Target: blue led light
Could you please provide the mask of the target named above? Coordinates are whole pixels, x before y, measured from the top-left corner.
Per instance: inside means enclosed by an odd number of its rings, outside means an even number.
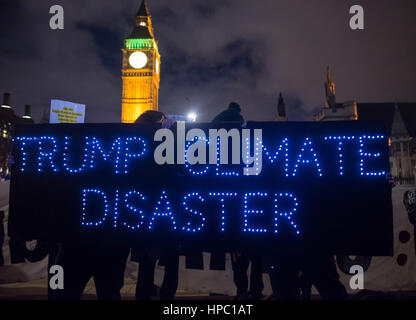
[[[295,176],[299,167],[305,165],[309,165],[311,164],[315,166],[318,174],[318,176],[322,177],[323,176],[321,167],[316,153],[312,145],[312,141],[308,136],[305,140],[301,149],[301,151],[298,155],[293,171],[292,175]],[[305,153],[310,153],[308,154],[312,155],[312,159],[304,157]]]
[[[294,222],[293,217],[294,212],[296,212],[299,205],[299,204],[296,197],[291,193],[277,193],[275,194],[274,203],[274,211],[275,215],[274,222],[274,233],[277,234],[278,232],[278,224],[279,218],[286,218],[295,231],[295,232],[299,236],[300,232],[296,223]],[[293,207],[287,211],[285,211],[279,210],[280,199],[283,199],[281,198],[286,198],[292,201],[293,203]]]
[[[114,141],[111,147],[109,152],[106,152],[101,145],[100,141],[95,137],[92,137],[91,146],[91,155],[87,156],[90,160],[90,168],[95,168],[96,164],[97,155],[101,155],[104,160],[107,161],[114,152],[115,154],[115,173],[118,174],[120,173],[120,158],[122,154],[122,139],[119,137]]]
[[[124,173],[127,174],[128,172],[128,159],[135,159],[140,158],[144,156],[147,150],[147,148],[146,144],[144,140],[138,137],[130,137],[125,139],[125,143],[124,164]],[[141,144],[142,148],[140,152],[138,153],[131,153],[130,150],[130,143],[133,142],[138,142]]]
[[[364,152],[364,140],[380,140],[384,139],[384,135],[364,135],[359,137],[359,141],[360,147],[359,151],[360,157],[360,174],[363,176],[384,176],[386,175],[386,171],[364,171],[364,158],[377,158],[381,157],[381,153],[374,153]]]
[[[57,153],[57,142],[55,138],[50,136],[42,136],[38,138],[36,138],[38,142],[38,151],[39,149],[38,158],[38,162],[37,171],[41,173],[44,169],[45,165],[45,163],[48,163],[51,169],[55,172],[59,171],[58,170],[53,160],[54,155]],[[44,142],[49,142],[49,148],[45,148],[44,144],[46,143]],[[52,151],[50,146],[52,143]]]
[[[344,161],[343,146],[344,142],[354,141],[355,140],[355,136],[347,136],[343,135],[345,136],[328,136],[324,137],[324,140],[327,140],[337,142],[338,146],[337,145],[338,155],[338,159],[339,175],[343,176],[344,174]]]
[[[187,160],[187,154],[189,146],[196,142],[194,141],[200,140],[206,141],[209,147],[210,142],[207,138],[195,136],[193,141],[190,141],[186,143],[185,157],[185,166],[192,175],[200,176],[208,173],[210,168],[209,165],[204,166],[200,171],[192,169],[192,165],[189,164]],[[241,175],[237,172],[233,171],[222,171],[220,170],[221,166],[220,161],[220,140],[221,139],[217,138],[217,158],[216,160],[217,162],[215,166],[215,175],[218,176],[237,176]]]
[[[113,224],[114,228],[117,228],[118,224],[119,212],[119,204],[120,200],[119,195],[119,191],[118,188],[115,192],[114,212],[114,217]]]
[[[102,191],[97,189],[83,189],[82,192],[82,218],[81,225],[86,226],[98,226],[103,224],[109,212],[109,205],[106,194]],[[94,222],[90,222],[86,221],[87,195],[89,193],[90,193],[98,195],[102,197],[104,201],[104,206],[105,206],[103,218],[101,220]]]
[[[289,155],[288,142],[288,138],[284,138],[278,148],[274,155],[270,153],[264,145],[262,146],[263,150],[263,152],[267,157],[268,160],[272,163],[274,163],[278,158],[279,154],[283,151],[285,159],[285,164],[284,162],[285,167],[284,169],[286,177],[290,176],[289,175]]]
[[[254,214],[259,215],[263,214],[263,210],[260,210],[248,209],[248,197],[266,197],[269,195],[266,193],[258,192],[256,193],[245,193],[244,196],[244,222],[243,231],[246,232],[261,233],[265,233],[267,232],[267,228],[256,228],[249,226],[248,219],[248,215],[250,215]]]
[[[38,138],[36,137],[16,137],[13,139],[21,142],[21,145],[20,150],[22,157],[22,162],[20,168],[20,172],[24,172],[25,171],[25,167],[27,167],[27,153],[25,149],[27,143],[36,142],[38,142]]]
[[[215,172],[216,170],[216,176],[239,176],[239,173],[234,171],[220,171],[220,165],[221,167],[220,160],[220,138],[217,138],[217,162]]]
[[[194,136],[194,141],[189,141],[186,143],[185,158],[185,166],[192,175],[197,175],[197,176],[205,174],[209,171],[209,165],[206,166],[202,169],[200,171],[194,170],[192,168],[193,165],[191,165],[188,163],[187,156],[189,146],[196,142],[197,140],[201,140],[206,141],[209,146],[209,140],[204,137],[200,137],[196,136],[195,138]]]
[[[185,212],[189,212],[193,214],[194,215],[199,216],[201,221],[199,226],[196,227],[191,225],[193,224],[189,221],[187,221],[185,226],[182,227],[182,230],[188,232],[195,232],[200,231],[204,228],[206,219],[201,212],[196,210],[189,207],[187,203],[188,198],[196,197],[199,201],[203,202],[206,200],[196,192],[192,192],[194,193],[189,193],[186,195],[184,197],[182,204],[184,206]]]
[[[162,195],[158,201],[154,211],[150,220],[148,228],[149,230],[153,229],[154,223],[156,218],[163,217],[169,217],[172,223],[172,227],[175,231],[177,229],[176,224],[176,222],[171,209],[169,200],[168,199],[166,193],[166,191],[162,191]],[[162,206],[162,201],[164,206],[162,210],[160,207]]]
[[[100,141],[95,137],[91,138],[87,136],[85,138],[84,154],[82,163],[80,167],[76,169],[70,168],[69,161],[68,150],[70,146],[70,142],[68,137],[65,137],[63,160],[64,166],[67,171],[71,173],[79,173],[89,168],[95,168],[97,164],[98,156],[101,156],[104,161],[107,161],[114,153],[115,157],[114,167],[117,174],[121,173],[128,174],[128,165],[129,159],[135,159],[143,157],[147,151],[147,146],[144,140],[139,137],[128,137],[123,140],[120,136],[114,141],[109,151],[107,153],[102,146]],[[130,143],[138,143],[142,146],[138,153],[132,153]],[[122,166],[124,171],[120,171]]]
[[[89,154],[88,150],[90,146],[89,138],[87,135],[85,138],[84,154],[81,166],[80,167],[76,169],[70,168],[69,163],[69,157],[68,152],[70,145],[70,138],[66,136],[65,135],[64,142],[63,163],[63,165],[66,170],[71,173],[79,173],[84,171],[87,167],[88,158],[90,154]]]
[[[237,193],[219,193],[211,192],[210,191],[209,196],[218,197],[220,197],[221,209],[220,215],[221,217],[221,231],[223,232],[225,231],[226,221],[225,201],[225,197],[228,197],[237,196]]]

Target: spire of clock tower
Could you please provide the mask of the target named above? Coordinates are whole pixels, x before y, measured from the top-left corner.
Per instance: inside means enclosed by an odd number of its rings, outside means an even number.
[[[143,0],[141,5],[136,15],[137,17],[141,16],[144,17],[142,16],[150,17],[150,13],[146,5],[146,1],[144,0]]]
[[[154,38],[154,35],[152,25],[151,16],[146,4],[145,0],[143,0],[141,5],[135,17],[135,25],[133,30],[131,34],[126,38],[131,39],[150,39]]]

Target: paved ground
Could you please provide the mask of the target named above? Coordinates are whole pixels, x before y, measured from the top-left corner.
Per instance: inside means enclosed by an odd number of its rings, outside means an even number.
[[[0,300],[47,300],[47,286],[46,279],[41,279],[28,282],[15,283],[9,284],[0,284]],[[416,300],[416,291],[407,291],[388,293],[380,293],[364,290],[351,297],[355,300],[397,300]],[[178,291],[175,298],[177,300],[231,300],[233,297],[222,295],[211,294],[207,292],[205,293],[196,293],[192,292]],[[121,291],[122,299],[125,300],[134,300],[136,281],[125,277],[125,284]],[[95,286],[92,278],[87,285],[82,298],[84,300],[96,300]],[[312,296],[312,300],[319,300],[319,296]],[[267,299],[270,297],[266,297],[263,299]]]
[[[28,282],[5,284],[0,284],[0,300],[47,300],[47,286],[46,279],[41,279]],[[211,295],[208,293],[201,293],[197,294],[193,293],[189,293],[182,291],[178,291],[175,299],[201,299],[205,300],[209,299],[228,300],[232,297],[221,295]],[[125,284],[121,291],[122,299],[125,300],[134,300],[136,281],[131,279],[125,278]],[[95,300],[96,298],[95,287],[92,278],[88,283],[84,292],[82,299],[89,300]]]

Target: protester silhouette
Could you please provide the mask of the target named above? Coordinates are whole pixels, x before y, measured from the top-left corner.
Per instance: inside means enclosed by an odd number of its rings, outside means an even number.
[[[84,290],[88,282],[92,277],[95,283],[97,298],[100,300],[121,300],[120,291],[124,284],[124,274],[127,260],[130,250],[128,246],[115,242],[111,241],[100,240],[79,235],[74,235],[73,239],[69,239],[60,243],[49,241],[48,270],[53,265],[58,265],[62,266],[64,273],[64,289],[56,290],[51,290],[49,283],[51,275],[48,271],[48,300],[80,300]],[[9,166],[14,165],[14,159],[12,155],[8,158]],[[39,123],[48,123],[43,120]]]
[[[226,110],[225,110],[216,116],[212,121],[212,123],[216,123],[231,122],[238,124],[239,124],[240,128],[244,123],[245,121],[241,113],[241,108],[239,104],[235,102],[231,102]]]
[[[136,300],[150,300],[152,296],[157,295],[157,288],[154,284],[154,276],[156,263],[159,258],[159,265],[165,265],[165,271],[161,289],[160,290],[160,300],[172,300],[174,297],[177,290],[178,282],[179,260],[179,253],[174,250],[164,250],[160,252],[142,247],[140,248],[133,248],[132,253],[137,259],[139,263],[138,272],[138,278],[136,286]],[[173,121],[169,120],[162,112],[150,110],[143,113],[136,121],[137,124],[150,124],[159,123],[161,127],[168,128],[173,124]]]
[[[79,300],[81,297],[87,283],[93,277],[96,289],[97,298],[100,300],[121,300],[120,291],[124,283],[124,274],[127,258],[130,250],[128,246],[108,241],[101,241],[89,238],[80,237],[71,241],[66,241],[62,243],[62,249],[60,261],[56,261],[64,268],[64,287],[63,292],[58,295],[57,299],[72,300]]]
[[[262,298],[262,292],[264,287],[262,278],[263,268],[263,261],[261,257],[244,253],[231,253],[231,257],[233,272],[233,279],[237,289],[237,294],[235,299],[240,300],[253,299],[253,300]],[[217,115],[212,121],[214,123],[234,123],[236,128],[241,128],[245,121],[241,113],[241,108],[239,104],[235,102],[231,102],[226,110]],[[247,272],[251,261],[250,286],[249,285]]]

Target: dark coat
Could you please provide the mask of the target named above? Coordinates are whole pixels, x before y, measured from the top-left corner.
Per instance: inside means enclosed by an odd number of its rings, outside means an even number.
[[[213,123],[230,122],[235,122],[241,125],[245,122],[244,118],[241,115],[237,110],[229,108],[217,115],[212,121]]]

